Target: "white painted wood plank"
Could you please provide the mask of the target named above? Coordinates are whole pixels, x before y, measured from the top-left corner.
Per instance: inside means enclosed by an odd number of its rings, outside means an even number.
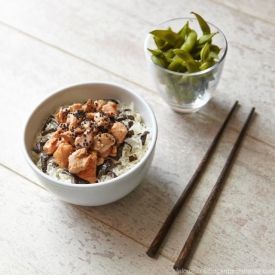
[[[255,0],[241,0],[243,1],[233,0],[229,1],[223,0],[213,0],[211,1],[216,2],[225,6],[227,6],[238,11],[242,11],[242,12],[253,16],[271,23],[275,24],[274,14],[275,6],[275,2],[271,0],[263,0],[259,1]]]

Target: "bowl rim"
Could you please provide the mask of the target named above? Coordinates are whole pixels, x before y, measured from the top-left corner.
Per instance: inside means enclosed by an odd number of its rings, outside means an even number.
[[[44,97],[31,111],[25,120],[23,127],[22,133],[21,144],[23,152],[25,159],[31,168],[43,178],[57,185],[72,188],[97,188],[102,186],[115,184],[123,179],[136,170],[146,162],[148,158],[154,150],[156,145],[158,134],[158,127],[156,117],[151,107],[147,101],[140,95],[124,85],[110,81],[98,81],[90,81],[78,82],[68,85],[62,87],[55,90],[50,94]],[[131,169],[125,173],[116,178],[103,182],[96,183],[90,184],[76,184],[63,182],[52,177],[42,172],[33,162],[27,150],[25,141],[26,131],[30,120],[34,114],[44,103],[46,101],[60,93],[64,92],[68,89],[76,88],[76,87],[88,85],[94,85],[96,84],[114,86],[125,90],[133,96],[138,98],[146,108],[152,118],[152,139],[148,149],[145,154],[139,162]]]
[[[221,57],[215,65],[205,70],[193,73],[184,73],[172,71],[161,67],[154,63],[151,59],[151,55],[149,55],[149,52],[147,48],[148,40],[153,36],[150,33],[146,36],[144,44],[144,49],[145,55],[148,61],[156,68],[162,71],[167,73],[172,74],[183,76],[197,76],[202,75],[209,72],[213,70],[219,66],[223,63],[227,54],[228,48],[228,43],[226,37],[220,28],[219,28],[214,24],[210,22],[206,21],[208,25],[215,27],[224,40],[225,44],[223,55]],[[151,29],[151,31],[156,30],[160,26],[169,22],[175,21],[178,20],[183,20],[198,21],[196,17],[176,17],[178,18],[174,18],[166,20],[160,23]]]

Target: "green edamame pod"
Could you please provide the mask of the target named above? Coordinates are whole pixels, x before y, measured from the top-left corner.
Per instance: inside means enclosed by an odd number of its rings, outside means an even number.
[[[218,59],[219,61],[219,56],[216,52],[212,51],[210,51],[208,56],[209,58]]]
[[[211,67],[216,64],[216,60],[215,62],[213,59],[209,59],[201,65],[199,69],[201,71],[205,70]]]
[[[210,51],[214,52],[218,54],[219,54],[219,53],[221,49],[221,47],[220,49],[217,45],[213,44],[210,44]]]
[[[189,73],[198,72],[199,70],[199,69],[196,62],[190,54],[186,51],[178,49],[175,49],[174,52],[175,54],[185,61],[185,64]]]
[[[191,30],[188,35],[185,42],[184,43],[180,48],[182,50],[189,52],[192,50],[196,43],[197,38],[197,34],[196,31],[192,30]]]
[[[212,37],[218,33],[219,32],[214,32],[216,33],[205,34],[207,35],[202,35],[197,42],[197,45],[201,45],[206,43],[210,41],[212,40],[210,39],[214,38]]]
[[[174,46],[178,40],[180,36],[176,33],[170,30],[154,30],[150,32],[150,33],[154,35]]]
[[[174,58],[175,54],[174,55],[173,49],[170,49],[168,50],[163,54],[168,58]]]
[[[183,60],[179,58],[178,58],[174,60],[168,65],[167,69],[173,71],[178,71],[178,70],[183,62]]]
[[[210,47],[209,43],[206,43],[200,52],[201,63],[204,63],[208,58],[210,51]]]
[[[154,41],[157,47],[157,48],[161,49],[160,48],[164,46],[166,42],[158,37],[157,36],[153,36]]]
[[[148,49],[152,54],[156,56],[160,56],[164,54],[163,53],[162,50],[158,49],[149,49],[148,47]]]
[[[192,15],[193,13],[196,17],[198,21],[202,31],[204,35],[206,34],[210,34],[211,30],[210,32],[210,28],[207,22],[198,14],[194,12],[191,12]]]
[[[159,66],[163,68],[166,68],[166,64],[167,64],[165,59],[163,57],[152,55],[151,58],[154,63]]]

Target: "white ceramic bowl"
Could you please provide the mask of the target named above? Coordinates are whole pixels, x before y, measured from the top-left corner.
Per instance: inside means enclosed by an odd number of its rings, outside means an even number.
[[[62,200],[73,204],[87,206],[96,206],[110,203],[120,199],[128,194],[136,188],[143,179],[149,169],[153,159],[157,137],[157,124],[155,116],[148,103],[140,96],[126,87],[118,84],[107,82],[88,82],[69,86],[58,90],[45,99],[33,110],[28,118],[23,131],[23,153],[27,162],[35,173],[45,188]],[[57,107],[68,104],[72,104],[78,102],[85,102],[89,97],[93,100],[98,99],[110,98],[117,99],[127,104],[133,102],[137,112],[141,114],[142,119],[152,132],[152,140],[147,152],[140,162],[132,169],[121,176],[105,182],[93,184],[81,184],[65,183],[55,179],[47,175],[37,168],[30,157],[33,146],[34,138],[43,123],[53,112]]]

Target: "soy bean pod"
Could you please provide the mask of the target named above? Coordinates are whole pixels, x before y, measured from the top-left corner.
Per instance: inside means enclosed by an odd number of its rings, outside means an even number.
[[[160,56],[163,55],[163,51],[159,49],[149,49],[148,47],[148,49],[152,54],[156,56]]]
[[[210,28],[207,22],[198,14],[194,12],[191,12],[192,15],[193,13],[196,17],[199,23],[201,29],[204,35],[209,34],[210,34],[211,30],[210,32]]]
[[[221,47],[220,49],[217,45],[213,44],[210,44],[210,50],[211,52],[215,52],[215,53],[219,54],[219,53],[221,49]]]
[[[210,51],[210,47],[209,43],[206,43],[202,49],[201,48],[200,54],[201,62],[204,63],[208,58]]]
[[[207,61],[202,64],[199,68],[200,72],[201,71],[205,70],[211,67],[216,64],[216,63],[217,62],[212,59],[208,59]]]
[[[164,46],[166,42],[158,37],[157,36],[153,36],[154,41],[158,49],[160,49]]]
[[[200,37],[197,42],[197,45],[201,45],[206,43],[210,41],[212,40],[210,39],[214,38],[212,37],[218,33],[219,32],[214,32],[216,33],[207,34]]]
[[[183,60],[179,58],[178,58],[174,60],[168,65],[167,69],[173,71],[178,71],[178,70],[183,62]]]
[[[219,56],[216,52],[212,51],[210,51],[208,57],[211,58],[218,59],[219,61]]]
[[[154,30],[150,32],[150,33],[154,35],[174,46],[178,40],[180,36],[176,33],[170,30]]]
[[[198,72],[199,70],[198,66],[196,62],[191,55],[187,51],[178,49],[175,49],[174,52],[175,54],[185,61],[185,64],[189,73]]]
[[[166,68],[166,60],[163,58],[158,56],[152,55],[151,58],[153,62],[157,65],[161,67]]]
[[[192,30],[191,30],[188,35],[185,42],[184,43],[180,48],[182,50],[189,52],[192,50],[196,43],[197,38],[197,34],[196,31]]]
[[[174,55],[173,49],[170,49],[163,54],[168,58],[174,58],[175,54]]]

